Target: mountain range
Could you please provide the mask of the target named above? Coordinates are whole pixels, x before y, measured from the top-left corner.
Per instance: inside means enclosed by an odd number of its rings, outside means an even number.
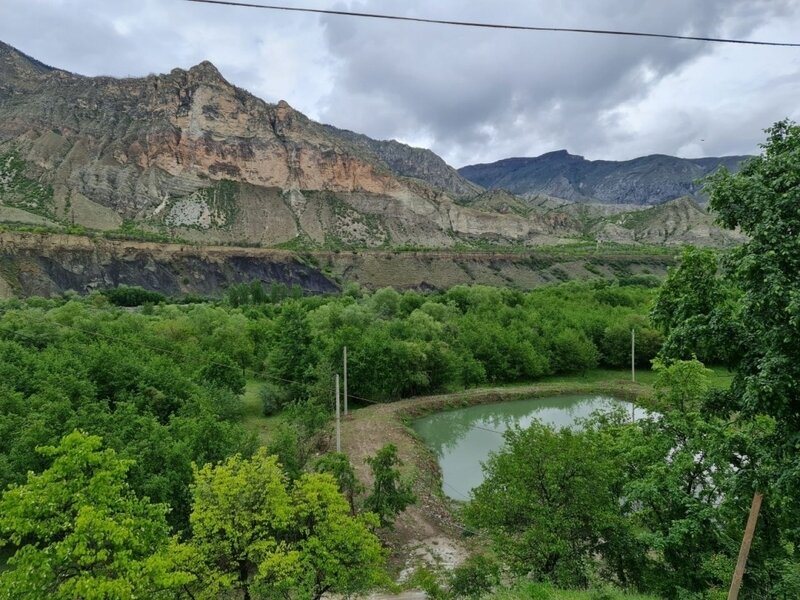
[[[48,66],[0,42],[0,222],[56,230],[78,226],[87,230],[128,232],[208,244],[283,246],[295,248],[389,248],[408,245],[437,248],[556,244],[586,238],[632,243],[729,245],[740,237],[717,228],[708,212],[697,204],[696,178],[721,164],[735,168],[741,157],[688,160],[665,157],[646,157],[623,163],[589,161],[561,152],[533,159],[513,159],[455,170],[433,152],[392,141],[381,141],[313,121],[283,101],[272,105],[229,83],[211,63],[140,78],[86,77]],[[625,215],[631,204],[646,205],[674,199],[672,208],[658,207]]]
[[[459,169],[459,173],[471,182],[488,189],[504,189],[524,197],[550,195],[576,202],[592,202],[641,205],[652,205],[687,196],[702,200],[700,180],[722,166],[734,172],[748,156],[733,156],[687,159],[664,155],[651,155],[624,161],[591,160],[560,150],[532,158],[510,158],[487,164],[470,165]]]

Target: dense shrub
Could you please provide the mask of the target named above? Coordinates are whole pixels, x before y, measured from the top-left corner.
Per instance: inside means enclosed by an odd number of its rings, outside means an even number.
[[[165,301],[166,297],[162,294],[158,292],[150,290],[146,290],[140,287],[134,287],[121,286],[100,291],[113,304],[117,306],[128,307],[140,306],[146,304],[156,304]]]

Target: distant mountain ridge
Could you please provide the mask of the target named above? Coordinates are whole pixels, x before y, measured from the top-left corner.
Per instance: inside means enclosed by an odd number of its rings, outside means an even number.
[[[636,205],[653,205],[686,196],[701,198],[701,185],[696,181],[723,166],[734,172],[748,156],[734,156],[688,159],[656,154],[623,161],[592,160],[561,150],[530,158],[510,158],[491,163],[466,166],[457,171],[471,182],[487,189],[504,189],[524,197],[543,195],[555,196],[575,202],[595,202]]]

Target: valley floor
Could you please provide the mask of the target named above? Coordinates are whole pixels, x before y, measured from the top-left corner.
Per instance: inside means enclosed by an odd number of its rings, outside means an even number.
[[[473,405],[541,396],[578,393],[606,393],[645,404],[651,395],[654,375],[650,370],[638,371],[636,383],[630,381],[630,371],[597,369],[571,376],[552,377],[533,384],[478,388],[447,394],[419,397],[393,402],[354,408],[342,422],[341,438],[343,451],[348,455],[363,483],[370,485],[370,475],[365,459],[390,442],[396,446],[407,476],[413,481],[418,501],[398,517],[394,531],[385,533],[384,540],[391,549],[390,565],[395,575],[402,581],[420,564],[448,570],[462,561],[481,540],[475,536],[465,536],[463,527],[455,518],[451,501],[442,492],[440,470],[435,457],[407,425],[410,420],[434,412]],[[258,390],[262,384],[251,379],[244,394],[246,427],[258,434],[263,444],[269,439],[270,431],[281,417],[259,417]],[[714,380],[716,386],[725,387],[729,386],[730,376],[726,370],[716,369]],[[589,597],[578,592],[558,592],[552,600],[582,600]],[[387,598],[412,600],[421,597],[409,592],[399,596],[373,596],[376,600]],[[511,600],[515,596],[502,596]]]

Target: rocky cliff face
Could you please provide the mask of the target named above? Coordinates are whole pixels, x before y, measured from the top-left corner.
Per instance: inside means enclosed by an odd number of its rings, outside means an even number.
[[[744,242],[746,238],[741,232],[720,229],[714,222],[714,217],[707,209],[702,207],[691,197],[682,197],[642,211],[621,213],[603,218],[591,229],[591,235],[599,241],[610,241],[626,243],[644,243],[654,245],[677,245],[688,244],[724,247],[731,246]]]
[[[722,166],[734,171],[747,156],[732,156],[716,158],[686,159],[662,155],[651,155],[627,161],[590,161],[562,150],[545,154],[534,158],[510,158],[493,163],[468,166],[459,169],[459,173],[476,184],[489,189],[505,189],[522,196],[550,195],[577,202],[596,202],[640,205],[655,204],[685,196],[699,197],[701,186],[697,181]]]
[[[326,125],[326,129],[334,136],[340,138],[374,156],[376,160],[383,162],[392,171],[402,176],[418,179],[457,198],[462,197],[471,197],[481,192],[482,188],[461,176],[457,170],[451,167],[441,158],[430,150],[412,147],[393,140],[375,140],[364,135]]]
[[[301,287],[308,294],[336,292],[345,282],[356,282],[368,289],[384,287],[423,289],[447,288],[461,284],[512,285],[522,290],[573,279],[608,278],[646,274],[663,276],[674,261],[671,255],[662,253],[604,254],[592,251],[581,256],[569,252],[561,254],[556,250],[507,253],[353,251],[349,252],[304,252],[300,254],[282,250],[254,248],[205,247],[108,240],[68,235],[49,235],[0,232],[0,298],[37,295],[44,296],[58,295],[69,290],[81,293],[122,285],[139,286],[174,296],[189,294],[218,296],[231,284],[255,280]]]
[[[205,243],[258,244],[273,245],[291,242],[308,246],[381,246],[408,244],[443,247],[485,238],[502,243],[550,243],[574,235],[573,231],[515,215],[504,215],[456,204],[453,197],[478,191],[432,153],[393,142],[380,142],[316,123],[284,102],[269,104],[228,83],[211,63],[205,62],[189,69],[134,79],[90,78],[47,67],[3,44],[0,48],[0,190],[0,219],[43,224],[66,223],[107,230],[134,226],[163,235]]]

